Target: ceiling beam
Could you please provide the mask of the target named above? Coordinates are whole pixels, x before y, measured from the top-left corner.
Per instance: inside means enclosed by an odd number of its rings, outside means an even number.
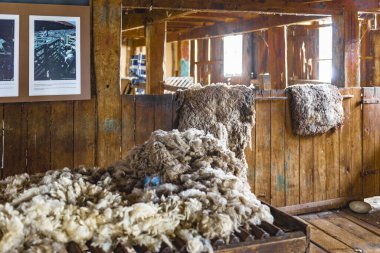
[[[307,1],[307,2],[295,0],[265,0],[261,1],[241,0],[237,0],[233,1],[229,0],[187,0],[183,1],[167,0],[152,1],[150,0],[123,0],[123,6],[130,8],[140,8],[153,10],[158,9],[183,11],[188,10],[207,12],[253,12],[265,14],[265,13],[276,14],[287,14],[310,15],[338,15],[342,13],[342,8],[341,4],[336,4],[335,1],[320,1],[314,2]]]
[[[124,31],[136,29],[143,28],[145,23],[150,22],[150,23],[155,22],[161,22],[171,20],[175,18],[183,17],[187,15],[193,14],[196,12],[192,11],[160,10],[127,10],[129,9],[123,11],[122,22],[122,31]]]
[[[262,16],[258,18],[247,20],[243,22],[219,23],[215,25],[191,29],[190,30],[178,33],[172,33],[168,34],[168,42],[183,40],[209,38],[223,36],[227,35],[238,34],[256,31],[272,27],[295,24],[297,23],[325,18],[324,16],[316,16],[312,17],[306,16],[281,16],[278,15],[274,16]]]

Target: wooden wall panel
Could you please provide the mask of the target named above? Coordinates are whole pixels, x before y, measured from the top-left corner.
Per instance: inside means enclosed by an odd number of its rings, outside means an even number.
[[[172,111],[173,107],[173,97],[170,93],[161,97],[156,96],[155,99],[155,112],[154,116],[155,120],[155,124],[154,129],[157,130],[159,129],[163,130],[168,131],[172,129],[172,119],[173,115]]]
[[[362,102],[361,94],[362,92],[361,88],[351,88],[349,92],[355,96],[351,100],[350,119],[351,141],[351,174],[352,196],[358,196],[362,195],[363,191],[363,183],[361,175],[363,158],[362,160],[363,153],[362,155],[362,106],[361,102]]]
[[[24,106],[21,104],[7,104],[1,107],[2,110],[4,107],[4,115],[1,109],[1,119],[4,119],[4,153],[3,170],[3,176],[5,177],[26,172],[26,140],[27,118],[26,112]],[[1,149],[3,149],[3,143],[1,143]]]
[[[74,164],[74,124],[73,101],[67,102],[53,102],[51,105],[51,169],[56,170],[62,169],[65,167],[72,168]]]
[[[339,148],[340,152],[340,171],[339,169],[340,177],[340,197],[345,197],[350,196],[352,188],[351,185],[351,138],[350,113],[351,107],[350,102],[352,101],[346,98],[343,102],[344,116],[344,123],[343,127],[339,130],[340,132]],[[346,89],[340,92],[343,94],[349,94],[350,90]]]
[[[0,179],[3,179],[4,177],[4,155],[3,157],[4,151],[3,141],[4,139],[4,127],[3,122],[4,124],[3,111],[4,113],[3,109],[4,107],[1,103],[0,106],[0,123],[1,121],[0,130],[0,155],[1,153],[0,162]]]
[[[313,173],[314,167],[313,144],[313,137],[301,137],[300,140],[300,158],[299,156],[300,164],[300,204],[304,203],[313,202],[314,198],[314,188],[312,187],[314,184],[314,180]]]
[[[271,190],[271,178],[270,174],[271,162],[270,158],[271,152],[271,116],[270,118],[271,110],[271,105],[270,101],[261,101],[256,104],[256,142],[255,140],[256,146],[256,161],[255,169],[256,173],[255,180],[255,192],[259,198],[269,203],[271,198],[270,194]],[[262,94],[256,94],[256,97],[270,97],[270,91],[262,91]]]
[[[285,153],[285,106],[285,100],[276,100],[271,102],[271,125],[270,129],[271,139],[270,137],[271,142],[270,146],[271,152],[270,156],[271,160],[271,165],[270,169],[271,175],[271,204],[278,206],[285,206],[285,171],[284,167],[285,163],[284,157]],[[271,90],[271,97],[281,97],[285,96],[284,90]]]
[[[127,95],[123,96],[122,97],[122,148],[121,146],[122,152],[122,158],[126,157],[127,154],[130,149],[134,147],[135,143],[136,121],[136,113],[135,100],[135,96]]]
[[[325,142],[326,146],[325,150],[326,152],[326,175],[327,173],[326,180],[326,199],[333,199],[338,198],[340,193],[339,184],[339,153],[340,155],[339,148],[339,131],[334,131],[326,134]]]
[[[31,103],[26,105],[25,105],[27,112],[28,117],[27,122],[27,172],[32,174],[44,172],[51,169],[51,148],[50,127],[51,107],[50,103]]]
[[[286,205],[294,205],[299,204],[300,198],[300,165],[299,161],[300,151],[300,138],[294,134],[292,130],[290,112],[289,103],[285,102],[285,164],[284,166],[285,170],[285,191],[286,195],[285,197],[286,201]]]
[[[96,165],[96,101],[97,100],[93,99],[88,101],[75,101],[74,104],[74,155],[74,167],[82,166],[86,166],[90,167]]]
[[[375,123],[376,111],[376,104],[364,104],[363,107],[363,176],[364,174],[363,183],[363,192],[364,196],[374,196],[376,193],[376,176],[370,173],[375,169],[375,148],[376,150],[375,141],[375,137],[376,127]],[[363,99],[368,100],[372,100],[375,96],[375,88],[363,88]]]
[[[147,140],[156,127],[154,122],[155,118],[155,95],[147,95],[145,96],[136,96],[136,113],[135,140],[136,144],[141,144]]]

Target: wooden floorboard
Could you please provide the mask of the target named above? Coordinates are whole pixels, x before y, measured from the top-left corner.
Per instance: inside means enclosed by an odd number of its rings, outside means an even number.
[[[310,246],[310,253],[325,253],[328,252],[324,250],[313,243],[311,243]]]
[[[347,210],[340,210],[303,215],[299,217],[310,225],[311,243],[310,252],[367,252],[380,252],[380,230],[377,216],[373,214],[357,215],[346,209]]]

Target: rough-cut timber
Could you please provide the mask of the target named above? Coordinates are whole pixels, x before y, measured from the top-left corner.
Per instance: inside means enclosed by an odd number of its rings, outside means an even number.
[[[322,84],[320,85],[298,85],[290,86],[287,90],[288,95],[289,93],[290,101],[289,99],[291,110],[293,131],[300,136],[307,136],[321,134],[325,133],[332,129],[338,129],[343,123],[344,116],[342,103],[343,99],[336,87],[328,84]]]
[[[97,116],[97,143],[96,141],[97,151],[96,164],[102,166],[106,166],[116,160],[120,159],[121,133],[121,109],[119,68],[120,64],[121,10],[121,0],[98,0],[92,2],[93,12],[93,38],[94,56],[95,74],[96,90],[97,108],[96,106]]]

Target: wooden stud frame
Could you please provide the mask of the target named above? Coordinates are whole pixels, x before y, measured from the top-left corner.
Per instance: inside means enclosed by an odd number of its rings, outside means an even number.
[[[15,15],[19,15],[19,93],[18,97],[0,97],[0,103],[28,102],[45,101],[85,100],[91,98],[90,73],[90,52],[91,48],[90,43],[90,6],[54,5],[4,3],[0,3],[0,14]],[[81,61],[80,68],[81,78],[81,93],[77,95],[57,95],[35,96],[29,96],[29,16],[53,16],[76,17],[80,17],[80,33],[81,49],[80,53]]]

